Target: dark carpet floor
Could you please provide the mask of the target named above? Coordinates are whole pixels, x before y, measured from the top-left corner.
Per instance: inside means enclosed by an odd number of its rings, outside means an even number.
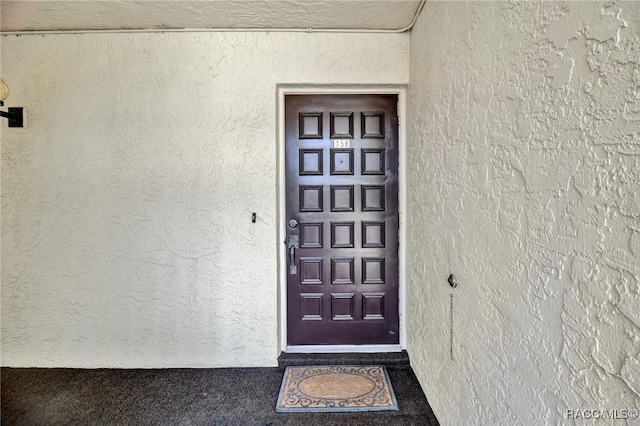
[[[275,413],[274,408],[285,368],[180,369],[139,370],[111,369],[23,369],[1,368],[1,412],[2,426],[79,425],[211,425],[219,426],[282,425],[439,425],[411,368],[407,366],[387,365],[388,371],[401,410],[394,412],[347,413]]]

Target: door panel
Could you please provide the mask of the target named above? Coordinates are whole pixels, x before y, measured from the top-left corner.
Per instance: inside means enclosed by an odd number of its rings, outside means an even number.
[[[398,142],[397,99],[396,95],[287,95],[285,99],[287,239],[287,332],[289,345],[399,344],[398,287]]]

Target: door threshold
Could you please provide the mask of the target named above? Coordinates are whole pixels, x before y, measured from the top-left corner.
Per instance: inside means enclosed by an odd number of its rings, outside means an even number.
[[[383,353],[402,352],[402,347],[398,344],[396,345],[287,345],[285,352],[288,353]]]
[[[400,352],[350,353],[297,353],[283,352],[278,356],[278,367],[323,365],[382,365],[391,368],[410,368],[410,360],[407,352],[404,350]]]

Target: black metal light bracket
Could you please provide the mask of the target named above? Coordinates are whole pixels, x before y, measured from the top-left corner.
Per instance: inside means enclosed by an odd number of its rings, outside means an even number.
[[[23,107],[9,107],[7,112],[4,111],[0,111],[0,117],[4,117],[8,119],[8,127],[16,127],[20,128],[24,127],[24,122]],[[3,106],[5,104],[0,100],[0,106]]]

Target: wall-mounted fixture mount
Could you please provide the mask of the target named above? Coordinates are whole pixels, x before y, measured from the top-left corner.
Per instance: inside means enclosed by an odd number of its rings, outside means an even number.
[[[8,127],[16,127],[20,128],[24,127],[24,123],[23,108],[21,107],[9,107],[7,112],[3,111],[0,111],[0,116],[3,117],[8,118]],[[0,100],[0,106],[3,106],[5,104]]]
[[[22,107],[9,107],[7,112],[0,110],[0,117],[4,117],[8,119],[8,127],[24,127],[24,112]],[[4,105],[4,100],[8,97],[9,93],[9,89],[7,84],[2,80],[0,80],[0,107]]]
[[[456,288],[458,286],[458,282],[456,277],[454,274],[450,274],[447,280],[449,284],[452,288]]]

